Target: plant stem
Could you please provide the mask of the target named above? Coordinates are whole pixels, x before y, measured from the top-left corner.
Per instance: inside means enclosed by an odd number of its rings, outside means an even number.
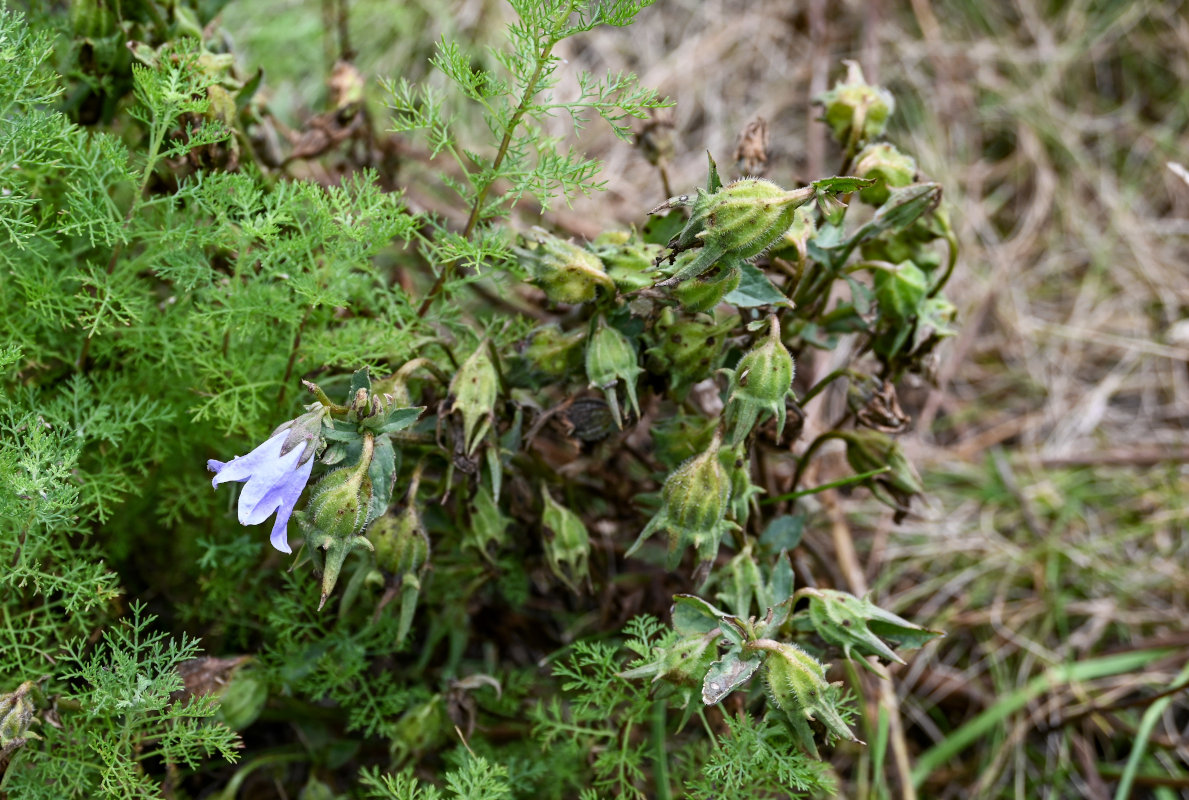
[[[310,315],[310,309],[308,306],[296,331],[287,362],[285,373],[281,383],[277,398],[277,405],[280,406],[284,403],[288,383],[291,377],[298,351],[300,347],[303,332]]]
[[[516,130],[527,111],[533,98],[537,93],[537,87],[545,67],[557,42],[558,31],[571,12],[574,5],[571,1],[556,19],[553,28],[549,33],[537,59],[533,73],[526,83],[520,100],[505,130],[490,169],[492,177],[478,189],[462,234],[463,238],[469,240],[479,222],[487,196],[511,144]],[[457,267],[459,259],[455,259],[446,264],[418,309],[417,316],[422,319]]]

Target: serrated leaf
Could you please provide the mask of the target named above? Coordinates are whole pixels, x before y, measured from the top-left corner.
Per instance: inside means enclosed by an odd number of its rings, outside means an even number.
[[[744,262],[741,267],[741,274],[739,286],[726,295],[722,300],[740,308],[752,308],[772,305],[792,308],[793,304],[767,277],[761,269]]]
[[[712,663],[703,681],[702,700],[705,705],[713,705],[750,679],[763,661],[762,655],[754,654],[747,657],[743,656],[741,647],[737,646],[727,651],[720,659]]]

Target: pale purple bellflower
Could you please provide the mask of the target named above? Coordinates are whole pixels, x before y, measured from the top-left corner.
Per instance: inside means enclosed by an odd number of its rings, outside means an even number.
[[[212,481],[214,488],[224,482],[246,482],[238,501],[238,516],[240,524],[251,525],[262,523],[275,511],[276,517],[271,536],[271,543],[278,551],[292,553],[287,538],[287,524],[297,502],[310,477],[314,461],[315,443],[299,437],[287,451],[283,448],[292,433],[287,426],[246,455],[234,457],[230,463],[209,459],[206,467],[217,474]]]

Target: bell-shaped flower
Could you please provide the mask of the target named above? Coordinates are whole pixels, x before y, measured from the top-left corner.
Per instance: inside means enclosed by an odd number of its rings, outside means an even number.
[[[298,500],[309,479],[313,467],[316,442],[299,436],[291,436],[292,431],[286,428],[276,432],[272,437],[246,455],[233,458],[229,463],[208,459],[207,468],[216,473],[211,484],[216,487],[223,482],[246,482],[238,500],[238,516],[240,524],[251,525],[262,523],[276,511],[276,517],[271,536],[271,543],[278,551],[292,553],[287,537],[287,524]]]

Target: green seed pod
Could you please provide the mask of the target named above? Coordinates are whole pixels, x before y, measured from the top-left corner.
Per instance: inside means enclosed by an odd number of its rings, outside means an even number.
[[[871,655],[899,663],[905,663],[880,637],[881,635],[909,647],[917,647],[942,634],[924,628],[880,608],[867,599],[861,599],[848,593],[829,589],[806,588],[799,591],[798,596],[808,596],[810,621],[818,634],[828,642],[842,648],[847,658],[858,662],[867,668],[874,669],[863,659],[855,656]]]
[[[790,390],[794,372],[793,358],[781,340],[780,327],[776,315],[771,315],[769,335],[759,344],[741,358],[731,378],[731,389],[726,410],[727,422],[733,425],[731,444],[736,446],[747,437],[762,412],[775,414],[778,422],[777,437],[781,436],[786,419],[785,399]]]
[[[542,526],[545,532],[545,552],[551,570],[571,591],[578,593],[578,584],[589,579],[589,568],[590,540],[586,526],[576,514],[554,500],[543,484],[541,490],[544,507],[542,518]]]
[[[659,285],[672,285],[702,274],[722,258],[731,265],[761,253],[780,239],[792,223],[796,209],[813,199],[815,192],[812,186],[789,192],[766,179],[744,178],[735,181],[712,193],[700,189],[691,204],[691,216],[684,229],[669,242],[669,247],[678,252],[701,247],[695,259],[681,267]],[[678,203],[682,198],[675,198],[670,204]]]
[[[745,650],[763,651],[767,685],[773,703],[782,710],[800,736],[807,749],[812,749],[812,735],[805,721],[814,718],[838,738],[859,742],[835,708],[830,695],[831,685],[825,681],[825,666],[796,645],[778,642],[768,639],[757,639],[745,645]]]
[[[860,198],[866,203],[877,206],[887,201],[890,193],[890,188],[907,186],[913,181],[917,168],[915,160],[888,143],[879,143],[866,145],[857,155],[851,172],[858,177],[878,179],[878,183],[860,190]]]
[[[655,374],[669,376],[670,387],[677,396],[683,396],[688,387],[708,377],[720,366],[725,351],[726,335],[739,321],[738,315],[730,314],[719,317],[702,314],[680,316],[670,308],[664,308],[651,331],[651,339],[654,343],[646,352],[649,368]]]
[[[764,491],[752,483],[750,458],[744,444],[723,447],[720,452],[720,459],[730,478],[731,486],[731,515],[738,524],[744,525],[749,517],[754,497]]]
[[[420,465],[414,471],[406,496],[407,503],[404,511],[398,514],[388,513],[376,520],[367,530],[366,536],[374,548],[376,564],[381,574],[385,588],[375,610],[376,619],[387,604],[399,595],[400,600],[398,627],[395,640],[399,646],[411,628],[422,584],[421,579],[427,568],[430,552],[430,541],[415,503],[421,475]]]
[[[230,681],[220,695],[220,699],[217,719],[235,731],[242,731],[258,719],[269,697],[268,683],[253,676],[252,670],[240,668],[234,672]]]
[[[409,504],[401,514],[385,514],[368,527],[366,535],[373,546],[377,566],[387,575],[399,581],[405,577],[418,573],[427,562],[430,554],[430,541],[421,521],[420,515],[413,504]]]
[[[654,648],[652,661],[639,667],[620,673],[619,677],[631,680],[651,677],[653,684],[663,681],[675,687],[686,700],[682,707],[698,694],[708,669],[718,656],[717,642],[722,636],[717,630],[708,633],[682,637],[666,648]]]
[[[592,249],[602,262],[608,275],[620,292],[634,291],[652,285],[656,271],[656,262],[663,249],[660,245],[645,242],[632,232],[615,231],[602,233],[592,242]]]
[[[555,326],[549,325],[537,329],[531,336],[521,354],[525,362],[531,370],[551,379],[561,379],[581,369],[583,361],[583,351],[581,346],[586,336],[586,331],[581,329],[566,333]]]
[[[637,354],[631,341],[617,329],[607,324],[605,319],[600,317],[596,326],[588,341],[586,351],[586,371],[590,387],[604,390],[617,426],[622,429],[622,419],[615,389],[616,384],[623,381],[633,411],[638,418],[640,413],[636,392],[636,379],[642,371],[637,362]]]
[[[736,264],[728,267],[713,268],[703,275],[683,281],[674,288],[673,295],[685,310],[691,312],[710,311],[721,303],[724,297],[739,286],[742,274],[740,267]]]
[[[366,520],[366,513],[372,496],[372,485],[367,473],[366,464],[362,469],[358,465],[336,469],[326,474],[315,486],[310,496],[305,517],[319,534],[337,539],[343,539],[360,532]]]
[[[367,521],[373,494],[373,487],[369,474],[375,450],[375,436],[368,432],[364,437],[360,459],[355,465],[334,470],[322,478],[312,492],[306,509],[298,518],[306,534],[306,544],[317,567],[323,574],[320,610],[333,590],[346,557],[354,549],[373,549],[370,540],[359,534]],[[320,551],[325,551],[325,561],[323,565]]]
[[[723,520],[728,510],[731,488],[730,479],[718,458],[719,441],[717,435],[707,450],[685,463],[670,475],[663,486],[662,499],[670,520],[675,526],[692,531],[706,530],[714,527]]]
[[[720,436],[717,430],[709,447],[702,453],[688,460],[669,475],[662,489],[662,506],[625,555],[631,556],[655,530],[668,531],[668,568],[675,569],[686,546],[692,544],[703,562],[713,559],[717,553],[722,535],[737,526],[725,518],[730,507],[731,489],[730,477],[719,459]]]
[[[464,423],[465,453],[469,457],[490,428],[499,391],[499,378],[489,353],[488,341],[484,339],[457,372],[450,386],[450,394],[454,399],[450,412],[461,412]]]
[[[851,153],[855,152],[860,144],[878,137],[884,133],[888,117],[893,112],[895,103],[892,95],[884,89],[866,84],[860,65],[853,61],[846,61],[847,71],[846,79],[818,97],[816,101],[824,106],[823,120],[830,126],[835,139]]]
[[[873,430],[854,430],[842,432],[837,435],[847,443],[846,458],[853,470],[860,474],[888,467],[888,471],[868,479],[866,484],[880,501],[900,511],[905,511],[912,497],[924,492],[919,477],[897,442],[886,434]]]
[[[534,246],[516,249],[524,264],[528,267],[536,282],[544,291],[549,300],[559,303],[577,304],[592,301],[600,288],[614,294],[615,286],[604,270],[603,264],[598,257],[588,250],[552,235],[540,228],[533,228]]]
[[[28,729],[36,721],[34,705],[28,696],[34,686],[33,681],[25,681],[12,692],[0,695],[0,757],[10,753],[30,740],[42,738]]]

